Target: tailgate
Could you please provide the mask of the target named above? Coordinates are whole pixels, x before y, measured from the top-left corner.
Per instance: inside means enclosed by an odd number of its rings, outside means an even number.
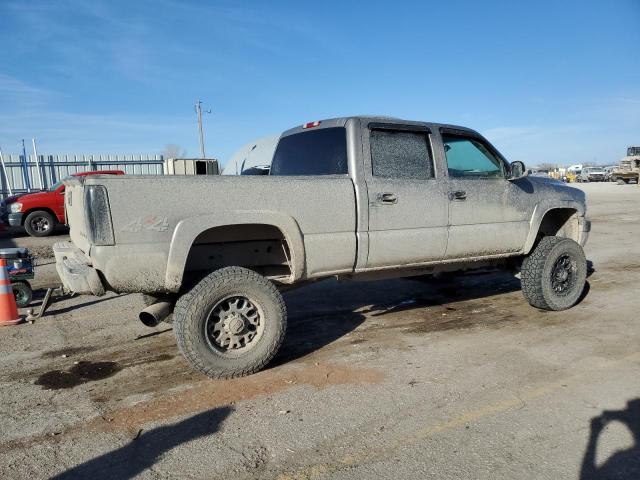
[[[84,199],[84,182],[82,178],[72,178],[64,181],[65,187],[65,207],[66,221],[70,228],[70,237],[72,242],[86,254],[88,254],[90,245],[87,237],[85,216]]]

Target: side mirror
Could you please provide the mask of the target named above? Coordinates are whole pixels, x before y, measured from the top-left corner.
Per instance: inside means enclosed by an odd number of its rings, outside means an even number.
[[[525,176],[526,168],[523,162],[519,161],[515,161],[510,164],[511,175],[510,176],[511,181],[512,180],[517,179]]]

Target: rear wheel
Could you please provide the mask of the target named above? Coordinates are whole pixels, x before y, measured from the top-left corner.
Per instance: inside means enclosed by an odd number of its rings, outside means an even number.
[[[36,237],[44,237],[52,234],[55,224],[55,220],[52,214],[46,211],[34,211],[28,214],[24,222],[24,228],[29,235]]]
[[[180,350],[193,367],[211,378],[231,378],[251,374],[263,368],[273,357],[281,346],[286,330],[286,309],[281,294],[269,280],[249,269],[238,267],[227,267],[211,273],[177,301],[174,311],[174,330]]]
[[[582,247],[570,238],[550,236],[542,238],[534,250],[523,261],[521,272],[521,283],[524,296],[532,306],[547,310],[565,310],[575,305],[583,291],[586,279],[587,269],[586,259]]]

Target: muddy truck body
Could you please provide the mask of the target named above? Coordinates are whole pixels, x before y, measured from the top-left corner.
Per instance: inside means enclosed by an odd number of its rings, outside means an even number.
[[[139,317],[149,326],[171,317],[179,347],[193,367],[212,377],[225,378],[253,373],[263,367],[278,350],[286,330],[286,311],[281,290],[330,277],[365,280],[470,270],[489,267],[504,267],[521,276],[524,296],[535,307],[554,310],[569,308],[578,301],[586,277],[586,261],[582,249],[589,232],[584,192],[551,179],[526,176],[522,162],[509,163],[481,134],[463,127],[380,117],[349,117],[309,123],[282,133],[268,175],[197,177],[155,176],[89,177],[68,180],[65,201],[71,241],[54,245],[58,271],[66,290],[102,296],[106,291],[145,293],[150,305]]]

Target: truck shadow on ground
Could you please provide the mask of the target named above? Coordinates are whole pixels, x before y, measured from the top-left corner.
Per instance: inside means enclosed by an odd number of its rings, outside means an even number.
[[[16,227],[6,226],[4,230],[1,235],[7,239],[18,238],[24,238],[30,236],[23,227]],[[69,228],[64,225],[58,224],[54,226],[54,229],[50,236],[53,237],[69,234]],[[46,237],[36,237],[44,240],[41,241],[45,241]],[[4,239],[4,238],[0,239],[0,244]]]
[[[308,355],[345,336],[363,324],[367,318],[380,316],[472,299],[477,299],[521,289],[520,282],[511,275],[492,274],[499,276],[488,281],[473,280],[478,284],[471,288],[469,277],[459,277],[445,281],[425,279],[399,279],[368,282],[338,281],[332,280],[321,282],[307,288],[307,293],[295,291],[286,298],[289,309],[288,331],[282,347],[270,366],[274,367]]]
[[[208,436],[218,431],[222,423],[234,410],[230,407],[221,407],[206,411],[169,426],[158,427],[144,433],[140,433],[125,446],[102,455],[70,469],[52,478],[65,479],[90,478],[96,480],[127,479],[133,478],[154,465],[162,455],[174,448],[195,439]]]
[[[72,297],[66,296],[54,296],[51,303],[44,316],[51,315],[59,315],[80,309],[86,307],[115,299],[124,296],[131,295],[129,294],[122,294],[118,295],[110,295],[101,297],[85,296],[79,297],[86,301],[59,308],[56,308],[56,304],[65,303]],[[35,291],[34,289],[33,300],[29,305],[30,308],[39,307],[41,306],[46,293],[46,289],[40,289]]]
[[[279,353],[271,363],[271,368],[305,356],[334,342],[355,330],[369,318],[419,310],[431,307],[440,307],[444,311],[454,311],[461,316],[465,316],[466,311],[478,307],[477,303],[465,304],[469,300],[480,300],[521,290],[520,281],[508,272],[491,272],[442,278],[417,277],[369,282],[338,281],[330,280],[308,287],[306,294],[294,291],[286,296],[289,309],[288,331]],[[434,316],[433,326],[422,326],[425,318],[422,314],[421,326],[409,331],[422,332],[468,328],[469,321],[457,321],[451,316],[445,323]],[[591,289],[588,280],[578,302],[582,302]],[[593,263],[588,263],[588,275],[594,272]],[[479,316],[478,323],[485,322],[484,316]],[[407,326],[399,321],[399,326]],[[388,324],[386,328],[394,327]],[[523,305],[526,300],[522,298]]]
[[[628,402],[626,409],[615,411],[604,411],[598,416],[591,419],[590,426],[590,434],[580,472],[580,480],[603,480],[607,479],[634,480],[640,478],[640,399],[635,399]],[[596,458],[598,444],[601,434],[610,422],[619,422],[626,426],[633,436],[634,443],[631,447],[616,452],[604,461],[601,465],[597,465]]]

